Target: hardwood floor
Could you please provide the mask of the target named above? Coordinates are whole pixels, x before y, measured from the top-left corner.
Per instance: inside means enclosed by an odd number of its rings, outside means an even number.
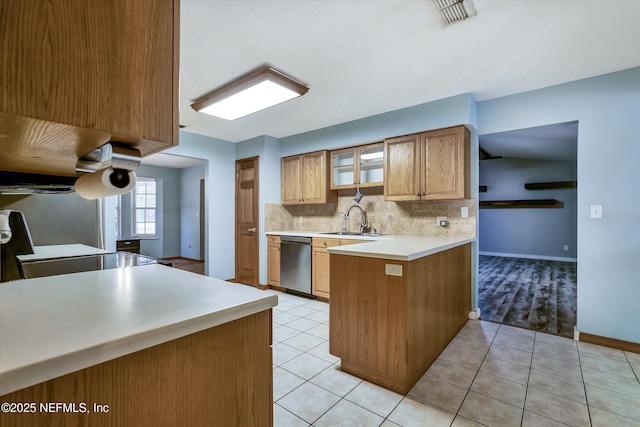
[[[481,255],[479,259],[478,300],[482,319],[494,322],[572,338],[576,317],[577,291],[577,263],[567,262],[488,256]]]
[[[204,261],[189,259],[187,258],[175,257],[173,258],[167,258],[164,260],[171,262],[173,267],[183,270],[199,274],[204,275]]]

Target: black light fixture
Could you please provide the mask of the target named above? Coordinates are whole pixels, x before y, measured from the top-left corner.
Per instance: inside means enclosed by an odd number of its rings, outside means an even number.
[[[233,120],[270,107],[303,95],[308,92],[309,88],[301,83],[289,77],[283,73],[267,66],[259,69],[213,91],[191,105],[193,110],[228,120]]]

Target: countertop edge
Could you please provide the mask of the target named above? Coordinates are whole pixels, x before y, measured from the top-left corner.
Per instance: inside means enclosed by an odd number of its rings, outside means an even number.
[[[262,298],[194,318],[187,319],[181,322],[136,334],[130,335],[117,340],[105,343],[24,367],[5,372],[0,375],[0,396],[49,380],[111,360],[180,338],[195,333],[199,332],[272,308],[278,304],[278,295],[267,295]]]

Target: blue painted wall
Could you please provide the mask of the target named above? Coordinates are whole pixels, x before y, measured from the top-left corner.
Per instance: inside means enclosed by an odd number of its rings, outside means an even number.
[[[577,193],[578,277],[578,329],[583,332],[633,342],[640,344],[640,226],[640,67],[628,70],[478,103],[478,134],[481,135],[577,120],[579,124],[577,172],[579,185]],[[590,219],[590,205],[603,205],[603,219]]]
[[[185,168],[180,171],[180,255],[187,258],[202,260],[204,255],[200,253],[200,180],[205,178],[205,166],[203,161],[203,164]]]

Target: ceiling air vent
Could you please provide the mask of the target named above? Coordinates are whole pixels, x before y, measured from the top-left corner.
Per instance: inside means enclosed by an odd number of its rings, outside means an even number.
[[[439,12],[441,17],[446,25],[449,25],[476,15],[476,12],[470,0],[433,0]]]

